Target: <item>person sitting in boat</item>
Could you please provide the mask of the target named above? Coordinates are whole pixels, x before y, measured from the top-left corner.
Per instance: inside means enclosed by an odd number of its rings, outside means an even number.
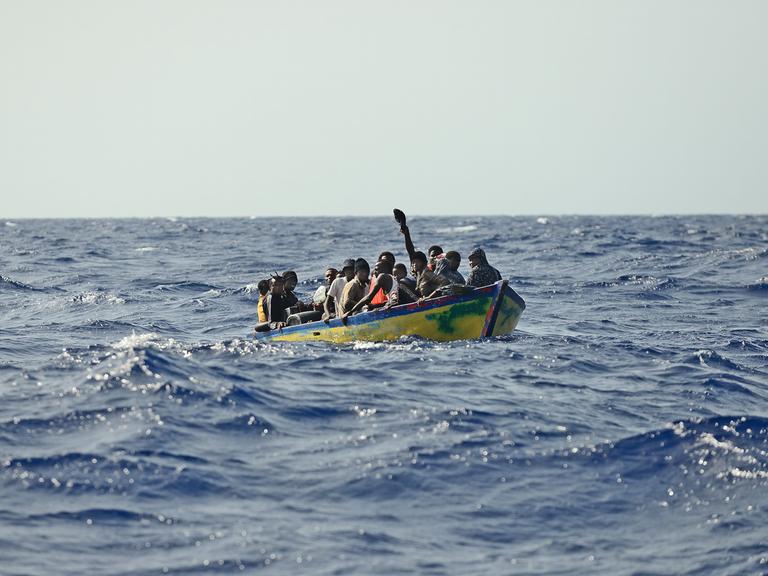
[[[422,252],[415,250],[407,225],[401,225],[400,231],[405,237],[405,244],[411,263],[411,269],[412,273],[416,279],[416,291],[421,298],[428,298],[440,288],[451,283],[446,278],[437,275],[428,268],[428,260],[426,255]],[[438,246],[433,246],[433,248],[441,248]]]
[[[260,295],[259,296],[257,307],[258,319],[260,323],[267,322],[268,320],[268,315],[266,303],[267,298],[270,288],[270,280],[264,279],[258,282],[257,287]]]
[[[461,260],[460,254],[455,251],[450,251],[445,253],[445,257],[437,261],[435,272],[439,275],[443,276],[448,279],[451,284],[457,284],[464,285],[466,282],[462,274],[458,272],[458,270]]]
[[[416,279],[416,290],[421,300],[435,297],[443,287],[450,285],[450,282],[443,276],[439,276],[427,268],[428,262],[426,255],[422,252],[416,252],[412,261],[412,273]]]
[[[391,275],[393,267],[393,262],[388,259],[380,260],[375,264],[369,285],[369,293],[373,293],[372,299],[370,301],[370,307],[376,308],[384,305],[388,303],[387,294],[389,293],[376,288],[376,281],[380,274]]]
[[[346,324],[347,317],[359,311],[367,306],[370,309],[379,308],[386,305],[392,305],[396,302],[398,289],[398,284],[392,273],[393,269],[391,264],[388,260],[378,261],[375,267],[380,271],[375,280],[370,280],[371,288],[366,296],[357,302],[349,311],[344,313],[341,318],[342,322]],[[379,303],[376,302],[378,296],[383,296],[383,300]]]
[[[310,305],[301,302],[295,294],[294,291],[298,283],[298,277],[296,271],[288,270],[282,274],[284,281],[285,296],[290,302],[289,307],[293,308],[295,312],[303,312],[313,309]]]
[[[337,313],[342,319],[344,314],[350,312],[355,305],[367,295],[368,291],[368,279],[370,271],[370,267],[367,261],[363,258],[359,258],[355,261],[354,272],[354,278],[345,285],[337,310]]]
[[[351,259],[346,259],[342,266],[342,273],[338,275],[329,288],[327,292],[327,296],[324,305],[324,311],[322,319],[325,323],[329,323],[330,319],[336,317],[339,311],[339,303],[341,299],[345,285],[355,277],[355,260]]]
[[[326,282],[316,290],[311,303],[305,304],[301,302],[295,296],[288,295],[293,305],[289,309],[289,314],[286,320],[286,326],[292,326],[317,321],[322,319],[324,307],[324,302],[327,296],[327,289],[336,277],[337,272],[335,268],[329,267],[325,273]],[[286,279],[286,286],[290,282]]]
[[[492,284],[502,279],[500,272],[489,264],[485,252],[480,248],[476,248],[469,254],[468,259],[470,267],[470,272],[467,279],[467,286],[480,287]]]
[[[290,301],[285,292],[285,281],[283,277],[278,275],[273,275],[271,282],[270,292],[267,297],[267,315],[268,329],[280,329],[285,325],[285,321],[287,314],[287,310],[290,306]]]
[[[329,288],[338,275],[338,270],[332,267],[328,267],[325,271],[324,275],[325,281],[322,285],[318,287],[313,296],[312,303],[313,309],[317,311],[323,311]]]
[[[433,245],[429,247],[427,252],[428,258],[428,269],[432,271],[436,271],[436,268],[439,262],[444,259],[445,255],[441,246],[437,245]]]
[[[393,276],[398,284],[398,289],[396,298],[390,298],[387,307],[389,307],[401,304],[413,303],[418,301],[419,297],[416,291],[416,285],[415,281],[407,276],[407,269],[403,263],[397,263],[393,269]]]
[[[393,268],[396,262],[396,261],[395,257],[393,253],[389,251],[383,251],[378,257],[377,262],[384,260],[391,262]]]
[[[398,281],[402,285],[404,285],[409,288],[414,292],[416,288],[416,283],[414,279],[408,276],[408,272],[405,264],[401,263],[397,263],[393,268],[393,275]]]

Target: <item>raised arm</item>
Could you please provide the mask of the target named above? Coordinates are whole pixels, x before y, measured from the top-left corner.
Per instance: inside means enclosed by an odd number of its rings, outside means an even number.
[[[403,225],[400,229],[401,233],[405,236],[405,246],[409,256],[409,261],[413,260],[414,255],[416,251],[410,235],[409,229],[407,225]]]

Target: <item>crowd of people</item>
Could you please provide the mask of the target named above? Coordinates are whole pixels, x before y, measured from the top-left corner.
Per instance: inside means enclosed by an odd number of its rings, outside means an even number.
[[[333,318],[340,318],[345,325],[349,316],[365,310],[417,302],[449,294],[461,293],[502,280],[499,271],[490,265],[483,250],[477,247],[468,256],[470,271],[466,279],[458,270],[461,262],[461,255],[455,251],[444,252],[439,245],[432,245],[426,254],[415,249],[407,225],[402,223],[400,229],[405,238],[405,245],[410,261],[411,278],[404,263],[396,261],[392,252],[387,251],[380,253],[372,271],[365,258],[345,259],[340,270],[329,266],[325,271],[325,282],[316,291],[311,302],[304,303],[293,293],[299,281],[295,271],[287,271],[280,275],[276,274],[258,283],[259,294],[257,331],[266,331],[306,322],[321,320],[327,323]]]

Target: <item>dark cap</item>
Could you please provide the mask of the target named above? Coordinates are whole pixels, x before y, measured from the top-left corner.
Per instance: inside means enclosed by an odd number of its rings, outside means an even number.
[[[342,270],[349,267],[354,269],[355,265],[355,260],[353,259],[347,259],[343,261]]]
[[[468,259],[478,258],[483,259],[481,258],[485,258],[485,252],[480,248],[476,248],[472,250],[468,256]]]

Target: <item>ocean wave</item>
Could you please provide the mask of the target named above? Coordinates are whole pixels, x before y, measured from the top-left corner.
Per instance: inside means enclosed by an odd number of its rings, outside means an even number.
[[[128,322],[116,320],[105,320],[97,319],[78,326],[73,326],[71,330],[80,331],[89,331],[94,329],[111,332],[129,329],[133,331],[137,330],[141,330],[141,327],[135,324]]]
[[[204,283],[191,281],[181,281],[154,285],[154,289],[166,292],[182,292],[207,293],[224,290],[223,288]]]
[[[273,424],[267,420],[253,413],[246,413],[228,419],[216,421],[212,425],[215,429],[223,432],[246,433],[256,434],[262,436],[275,433],[275,428]]]
[[[713,350],[707,349],[701,349],[693,353],[692,362],[697,363],[702,366],[709,368],[723,368],[737,372],[750,372],[747,368],[731,360],[725,356]]]
[[[100,526],[113,524],[122,525],[127,522],[135,522],[139,521],[152,522],[161,522],[165,524],[166,517],[162,515],[155,515],[117,508],[88,508],[80,510],[55,512],[39,514],[31,514],[27,516],[27,520],[34,522],[69,521],[77,523],[90,525],[95,523]]]
[[[474,225],[465,225],[463,226],[457,226],[445,228],[440,228],[436,229],[436,233],[441,234],[460,233],[464,233],[473,232],[478,230],[478,226]]]
[[[626,274],[616,277],[614,280],[592,281],[583,282],[576,285],[588,288],[613,288],[621,286],[637,286],[649,290],[662,290],[675,289],[680,287],[680,280],[673,277],[656,277],[651,275],[633,274]]]
[[[22,457],[6,460],[0,472],[7,482],[17,483],[29,490],[45,492],[61,492],[72,495],[103,494],[132,494],[140,498],[155,499],[177,495],[195,497],[213,494],[227,484],[224,475],[197,464],[182,464],[171,466],[156,461],[133,457],[128,454],[120,456],[105,456],[94,454],[72,452],[53,456],[33,457]]]
[[[768,276],[764,276],[760,278],[754,283],[747,285],[747,289],[753,291],[768,291]]]
[[[7,289],[17,290],[22,291],[38,291],[39,289],[33,287],[5,276],[0,275],[0,288]]]
[[[605,444],[571,449],[561,452],[561,456],[570,459],[574,457],[586,457],[600,469],[618,469],[623,481],[643,481],[658,477],[662,481],[660,493],[671,483],[697,492],[703,479],[729,481],[744,479],[768,480],[768,419],[755,416],[716,416],[708,418],[674,422],[667,427]],[[675,491],[671,486],[667,491]]]
[[[705,379],[701,384],[715,392],[722,392],[726,394],[740,394],[744,396],[762,400],[768,399],[768,398],[754,391],[760,387],[757,382],[753,382],[745,378],[740,378],[737,376],[728,374],[724,374],[719,377],[710,377]]]

